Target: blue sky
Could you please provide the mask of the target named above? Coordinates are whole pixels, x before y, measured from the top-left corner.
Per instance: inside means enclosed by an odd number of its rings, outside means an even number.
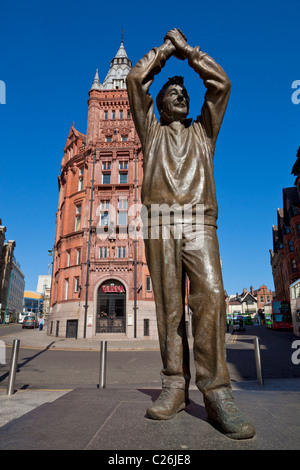
[[[16,240],[15,254],[25,275],[26,289],[36,290],[38,274],[46,274],[51,260],[47,253],[54,243],[58,188],[57,181],[64,146],[73,120],[78,131],[86,133],[88,92],[98,67],[101,82],[105,77],[111,60],[118,50],[123,28],[125,48],[134,65],[152,46],[159,46],[168,30],[178,26],[185,33],[191,46],[198,45],[224,68],[232,83],[231,97],[217,144],[215,158],[215,174],[219,211],[219,239],[225,288],[230,295],[263,284],[273,289],[269,250],[272,246],[272,225],[276,225],[276,209],[282,206],[282,188],[294,185],[291,171],[300,142],[300,106],[292,103],[292,83],[300,78],[299,20],[297,1],[245,1],[229,0],[174,2],[159,1],[145,2],[116,0],[111,4],[101,1],[14,1],[3,0],[1,4],[0,25],[1,52],[0,79],[6,83],[6,105],[0,105],[1,164],[0,217],[7,228],[6,238]],[[183,75],[191,98],[190,117],[196,117],[201,108],[204,92],[202,82],[186,63],[172,58],[151,88],[153,96],[170,75]]]

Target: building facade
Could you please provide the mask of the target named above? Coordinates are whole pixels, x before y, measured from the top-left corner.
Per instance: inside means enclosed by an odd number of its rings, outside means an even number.
[[[39,275],[38,278],[37,288],[36,291],[42,295],[43,299],[43,308],[42,312],[45,317],[49,316],[50,310],[51,286],[51,282],[52,278],[50,273],[46,275]],[[52,265],[49,265],[49,269],[50,267]]]
[[[227,307],[227,312],[233,315],[237,314],[241,314],[248,315],[253,317],[257,312],[257,299],[254,293],[252,285],[250,288],[250,293],[245,287],[240,295],[238,292],[234,295],[230,295],[226,297]]]
[[[254,291],[254,294],[257,300],[257,307],[258,311],[264,311],[265,307],[271,303],[273,299],[273,294],[272,290],[267,288],[267,286],[263,284],[264,285],[261,285],[259,289]]]
[[[35,313],[38,317],[39,316],[43,313],[43,296],[41,293],[33,291],[24,291],[23,306],[23,312],[31,313]]]
[[[14,240],[5,241],[6,227],[2,225],[1,218],[0,221],[0,322],[8,322],[11,320],[18,320],[18,314],[22,312],[22,306],[25,283],[25,277],[21,270],[20,264],[16,259],[14,255],[14,251],[16,244]]]
[[[276,299],[281,300],[290,300],[290,285],[300,278],[300,147],[297,153],[297,158],[292,170],[292,173],[296,178],[294,187],[283,188],[282,192],[283,200],[283,207],[277,210],[277,225],[272,226],[273,247],[270,251],[270,259],[276,295]]]
[[[145,259],[144,246],[138,221],[143,167],[143,157],[138,137],[132,120],[126,87],[126,77],[132,66],[122,43],[111,63],[107,76],[101,85],[97,71],[89,94],[87,126],[86,135],[76,130],[73,122],[68,136],[61,164],[61,172],[58,179],[59,191],[55,241],[53,249],[53,265],[50,314],[48,324],[48,334],[66,337],[94,338],[109,334],[130,338],[157,338],[156,320],[151,281]]]
[[[7,306],[7,312],[10,316],[10,320],[18,321],[20,313],[22,313],[23,309],[23,301],[25,285],[25,278],[21,268],[20,264],[15,257],[13,257],[12,266],[11,276],[9,290]]]
[[[272,290],[267,288],[267,286],[263,284],[259,288],[254,290],[252,285],[249,291],[245,288],[241,294],[237,293],[234,295],[230,295],[226,297],[227,309],[228,314],[233,316],[241,314],[249,316],[253,319],[263,318],[263,313],[268,310],[273,299],[273,294]]]

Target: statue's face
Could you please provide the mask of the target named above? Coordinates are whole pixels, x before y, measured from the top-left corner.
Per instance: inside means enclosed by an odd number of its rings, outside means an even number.
[[[187,92],[185,88],[177,84],[173,84],[168,87],[164,95],[162,102],[162,107],[161,112],[163,112],[168,116],[176,121],[180,121],[182,119],[186,118],[189,112],[189,102],[190,100]]]

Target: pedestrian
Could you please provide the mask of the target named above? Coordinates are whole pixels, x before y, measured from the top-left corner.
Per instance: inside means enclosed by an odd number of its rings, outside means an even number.
[[[40,317],[39,320],[39,330],[42,331],[43,329],[43,324],[44,322],[43,317]]]

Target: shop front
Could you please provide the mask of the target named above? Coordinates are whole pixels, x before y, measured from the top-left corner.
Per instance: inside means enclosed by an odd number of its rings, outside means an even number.
[[[126,329],[126,290],[123,284],[117,280],[111,279],[104,282],[99,286],[97,294],[97,302],[96,325],[96,333],[125,333]]]

